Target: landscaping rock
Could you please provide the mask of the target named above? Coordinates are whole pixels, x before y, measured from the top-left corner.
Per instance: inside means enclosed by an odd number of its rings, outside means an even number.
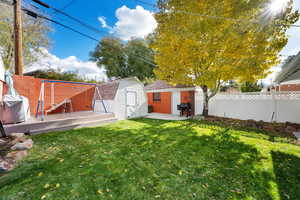
[[[21,138],[25,136],[24,133],[13,133],[9,135],[11,136],[9,137],[16,138]]]
[[[285,132],[290,133],[296,132],[298,130],[296,128],[290,125],[285,128]]]
[[[0,145],[2,145],[6,144],[6,141],[2,139],[0,139]]]
[[[14,164],[11,162],[9,162],[3,159],[0,159],[0,173],[2,173],[12,170],[14,168]]]
[[[27,156],[27,154],[28,154],[26,150],[21,150],[23,151],[15,151],[11,152],[6,155],[6,158],[16,161],[22,160],[23,158]]]
[[[194,120],[204,120],[206,118],[204,116],[200,115],[196,115],[192,117]]]
[[[19,137],[21,138],[16,138],[9,142],[10,145],[12,146],[18,143],[22,143],[26,141],[27,140],[26,137]]]
[[[246,122],[245,120],[245,125],[250,128],[257,128],[256,121],[252,120],[247,120]]]
[[[275,125],[269,124],[265,124],[263,127],[264,130],[267,131],[273,132],[276,131],[276,127],[273,126]]]
[[[30,139],[28,139],[23,142],[17,143],[11,147],[11,150],[24,150],[31,149],[33,145],[33,141]]]
[[[264,125],[265,122],[261,120],[257,122],[256,123],[256,128],[261,129],[265,126]]]

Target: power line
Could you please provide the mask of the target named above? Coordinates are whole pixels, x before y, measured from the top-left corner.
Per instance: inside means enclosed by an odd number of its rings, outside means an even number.
[[[260,24],[259,22],[252,20],[241,20],[233,18],[227,17],[217,16],[209,15],[198,13],[189,12],[181,10],[173,10],[173,12],[178,13],[192,15],[197,16],[210,18],[215,19],[222,20],[226,20],[240,22],[246,22],[254,24]],[[278,26],[287,26],[300,28],[300,25],[296,24],[285,24],[277,23],[275,24],[271,24],[269,25]],[[139,2],[145,5],[150,5],[159,9],[155,4],[141,0],[133,0]]]
[[[25,13],[32,17],[36,18],[38,17],[46,20],[61,26],[72,31],[81,35],[92,40],[99,42],[100,41],[95,38],[79,31],[71,27],[61,23],[55,20],[51,19],[47,17],[32,11],[28,9],[23,7],[22,10],[26,12]]]
[[[22,10],[28,15],[35,18],[39,18],[44,19],[51,22],[61,26],[74,32],[80,35],[97,42],[97,43],[101,42],[99,40],[91,36],[81,32],[71,27],[57,21],[49,18],[40,14],[37,13],[24,7],[22,7]],[[140,58],[136,56],[138,56],[142,57],[142,56],[134,54],[136,57],[137,58],[144,61],[145,62],[154,66],[158,66],[155,64],[151,62],[153,61],[148,60],[145,58]],[[14,5],[12,4],[6,0],[0,0],[0,2],[4,3],[10,6]]]
[[[101,42],[97,39],[87,34],[81,32],[71,27],[61,23],[55,20],[51,19],[47,17],[32,11],[26,8],[22,7],[22,10],[26,12],[28,15],[33,17],[36,18],[38,17],[46,20],[61,26],[85,37],[92,40],[98,42],[98,43]],[[134,54],[138,59],[142,60],[147,63],[156,67],[157,65],[151,61],[144,57],[140,55],[136,54]],[[1,2],[4,2],[9,4],[7,5],[12,5],[5,0],[1,0]],[[288,57],[288,55],[280,55],[278,56],[283,56]],[[125,55],[129,56],[126,54],[125,54]]]
[[[55,12],[63,15],[69,18],[74,21],[75,21],[81,25],[97,33],[113,34],[114,33],[107,30],[105,31],[99,30],[99,28],[93,26],[75,17],[70,15],[62,10],[63,9],[58,9],[43,2],[39,0],[31,0],[34,2],[46,8],[50,8],[55,11]],[[128,31],[125,32],[129,34],[135,35],[135,33]]]
[[[71,27],[61,23],[55,20],[51,19],[47,17],[32,11],[28,9],[23,7],[22,10],[26,12],[25,13],[32,17],[36,18],[38,17],[46,20],[61,26],[74,32],[80,34],[80,35],[97,42],[99,43],[100,41],[97,39],[93,37],[79,31]],[[153,61],[148,60],[145,58],[139,58],[142,57],[142,56],[135,54],[134,55],[136,58],[141,60],[145,62],[146,63],[150,64],[154,66],[158,66],[155,64],[151,62]],[[125,54],[125,55],[129,56],[126,54]],[[141,57],[138,57],[139,56]]]
[[[61,10],[64,10],[74,3],[75,0],[71,0],[66,4],[64,4],[66,5],[62,7]]]
[[[56,12],[61,14],[73,20],[74,21],[75,21],[81,25],[97,33],[103,33],[107,34],[109,32],[105,31],[102,31],[95,27],[89,24],[88,24],[81,20],[68,14],[60,9],[58,9],[47,4],[39,0],[31,0],[34,2],[46,8],[50,8]]]

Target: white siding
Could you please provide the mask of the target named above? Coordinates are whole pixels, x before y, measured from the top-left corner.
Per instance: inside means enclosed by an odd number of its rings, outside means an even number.
[[[114,111],[114,101],[112,100],[104,100],[102,105],[102,101],[100,100],[96,100],[95,102],[94,111],[97,112],[105,112],[105,110],[103,105],[104,103],[107,112],[113,113]]]
[[[198,115],[202,114],[203,106],[203,98],[202,91],[196,91],[195,94],[195,115]]]
[[[180,96],[180,91],[176,91],[172,92],[172,102],[171,100],[172,108],[172,114],[179,115],[180,113],[179,109],[178,111],[177,108],[177,104],[178,106],[181,102],[180,101],[181,97]]]

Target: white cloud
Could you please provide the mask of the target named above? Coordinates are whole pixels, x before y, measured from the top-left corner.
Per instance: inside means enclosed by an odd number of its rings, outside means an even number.
[[[106,18],[102,16],[100,17],[98,17],[98,19],[101,24],[102,28],[107,28],[111,30],[112,28],[111,27],[107,25],[106,20]]]
[[[270,74],[265,78],[260,81],[262,82],[264,86],[268,86],[272,85],[276,77],[279,73],[281,71],[281,67],[279,66],[275,66],[277,67],[273,67],[269,70],[270,72]]]
[[[98,81],[103,81],[107,80],[107,77],[104,69],[100,69],[96,64],[97,63],[89,61],[85,62],[80,60],[76,57],[74,56],[70,56],[66,58],[62,59],[61,59],[54,55],[48,52],[48,50],[44,48],[42,48],[42,54],[38,54],[37,57],[38,57],[38,61],[26,67],[26,72],[28,72],[36,70],[45,70],[50,69],[59,70],[62,72],[74,72],[78,73],[79,76],[85,79],[95,79]]]
[[[111,33],[115,34],[118,37],[125,41],[127,41],[133,38],[143,38],[153,31],[157,27],[157,23],[154,17],[152,12],[145,10],[142,6],[138,6],[134,9],[129,8],[124,5],[116,10],[116,16],[118,20],[113,27],[108,26],[106,22],[104,17],[99,17],[98,19],[100,22],[103,28],[107,28],[110,29]]]

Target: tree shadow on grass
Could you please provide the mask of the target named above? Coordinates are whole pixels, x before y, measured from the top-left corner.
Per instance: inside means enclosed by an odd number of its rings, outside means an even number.
[[[272,151],[271,153],[273,161],[273,166],[276,177],[276,180],[278,187],[281,199],[282,200],[296,199],[300,199],[300,158],[296,156],[289,154],[277,151]]]
[[[187,173],[184,183],[189,185],[189,187],[199,192],[198,198],[203,199],[230,199],[234,198],[241,199],[247,198],[260,199],[272,199],[269,183],[275,180],[270,172],[261,170],[262,161],[266,158],[261,155],[255,147],[243,143],[239,141],[238,137],[234,136],[229,133],[229,129],[225,127],[215,126],[204,127],[209,129],[213,128],[214,133],[210,135],[197,136],[197,132],[193,128],[194,123],[189,122],[176,122],[176,124],[181,124],[181,126],[172,127],[168,127],[168,123],[174,123],[174,121],[162,121],[138,119],[137,122],[142,122],[147,124],[149,128],[142,129],[145,132],[159,132],[163,139],[162,143],[164,144],[160,146],[162,152],[173,152],[178,155],[177,158],[181,164],[177,167],[178,171],[181,168],[186,169]],[[157,140],[162,140],[158,136]],[[176,189],[180,192],[180,187]],[[198,187],[202,187],[200,191]]]
[[[109,188],[109,192],[104,192],[104,195],[113,195],[109,199],[215,199],[272,199],[269,182],[274,181],[269,172],[263,171],[258,167],[264,158],[254,147],[243,143],[228,133],[228,129],[218,128],[213,135],[199,135],[192,126],[186,126],[184,122],[178,122],[142,119],[121,123],[117,126],[108,126],[75,130],[64,132],[58,132],[39,136],[34,139],[39,149],[49,148],[49,144],[62,148],[51,156],[65,159],[63,163],[52,158],[47,160],[42,154],[23,162],[31,164],[21,166],[0,182],[0,193],[4,198],[19,190],[26,190],[26,197],[14,199],[38,199],[47,191],[43,187],[46,183],[53,184],[58,183],[62,185],[59,190],[50,191],[48,195],[53,199],[99,199],[99,194],[95,193],[99,188],[103,190]],[[41,170],[45,174],[41,177],[36,176]],[[71,193],[75,189],[75,194]]]

